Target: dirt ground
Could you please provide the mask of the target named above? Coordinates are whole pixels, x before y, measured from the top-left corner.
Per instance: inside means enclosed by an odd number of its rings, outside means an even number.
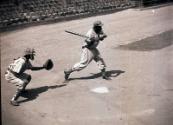
[[[167,6],[155,9],[150,8],[143,10],[135,9],[131,9],[111,14],[58,23],[30,27],[9,32],[1,33],[1,92],[2,124],[5,125],[90,125],[173,125],[173,61],[173,13],[173,6]],[[94,61],[85,69],[79,72],[75,72],[70,76],[71,80],[68,84],[64,84],[64,69],[73,65],[79,61],[81,52],[82,38],[65,33],[64,30],[69,30],[85,34],[95,20],[102,20],[104,24],[104,30],[108,37],[98,47],[107,65],[107,71],[112,80],[107,81],[102,79],[97,66]],[[10,106],[9,101],[15,92],[17,88],[4,80],[4,72],[13,59],[21,56],[26,47],[34,47],[36,50],[36,58],[33,62],[33,65],[42,65],[46,59],[51,58],[54,62],[54,68],[50,71],[42,71],[34,72],[28,71],[32,76],[32,81],[27,87],[29,92],[20,97],[20,107]],[[106,90],[105,93],[94,91],[100,89]]]

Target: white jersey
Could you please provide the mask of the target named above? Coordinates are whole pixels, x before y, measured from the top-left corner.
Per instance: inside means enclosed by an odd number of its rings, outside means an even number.
[[[102,32],[104,31],[101,31],[100,34],[99,33],[98,35],[95,31],[94,31],[93,27],[92,29],[91,29],[87,32],[86,36],[90,38],[88,39],[92,38],[96,38],[100,36],[99,35],[104,33]],[[92,41],[90,41],[89,39],[87,44],[85,41],[83,46],[87,46],[85,45],[90,44],[89,42],[93,42],[90,47],[91,48],[96,48],[98,45],[100,41],[99,38],[98,40]]]
[[[88,39],[92,38],[94,38],[98,37],[98,36],[93,29],[94,28],[90,29],[87,33],[86,36],[90,38]],[[96,48],[98,46],[99,42],[99,40],[95,41],[91,41],[93,42],[90,47],[91,48]],[[89,39],[87,44],[85,41],[83,46],[87,46],[86,45],[91,43],[88,42],[91,42]]]
[[[9,65],[8,69],[12,71],[17,73],[21,73],[25,72],[25,70],[33,68],[32,67],[32,65],[29,60],[27,62],[26,58],[22,57],[19,58],[14,60],[14,62]]]

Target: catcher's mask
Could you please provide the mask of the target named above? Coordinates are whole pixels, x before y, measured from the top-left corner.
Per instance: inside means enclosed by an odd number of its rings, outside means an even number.
[[[32,48],[27,48],[24,52],[24,56],[26,56],[30,58],[32,60],[34,60],[35,53],[36,53],[34,49]]]

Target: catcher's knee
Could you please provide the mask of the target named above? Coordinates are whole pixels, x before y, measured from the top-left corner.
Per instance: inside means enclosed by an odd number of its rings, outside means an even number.
[[[23,82],[24,83],[18,86],[18,90],[21,91],[25,89],[29,82],[24,80]]]
[[[30,81],[31,80],[26,79],[24,80],[23,81],[23,85],[27,85]]]
[[[31,76],[29,75],[30,76],[26,79],[22,80],[22,81],[19,85],[19,89],[21,90],[25,89],[25,88],[31,80]]]

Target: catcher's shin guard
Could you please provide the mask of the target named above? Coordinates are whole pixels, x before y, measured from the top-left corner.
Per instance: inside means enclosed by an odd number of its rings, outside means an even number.
[[[26,93],[27,92],[26,87],[28,84],[29,83],[25,83],[23,86],[23,90],[22,88],[21,93]]]
[[[26,79],[23,85],[23,87],[21,91],[22,92],[27,92],[26,89],[27,84],[28,85],[32,78],[31,75],[28,75],[27,81]]]

